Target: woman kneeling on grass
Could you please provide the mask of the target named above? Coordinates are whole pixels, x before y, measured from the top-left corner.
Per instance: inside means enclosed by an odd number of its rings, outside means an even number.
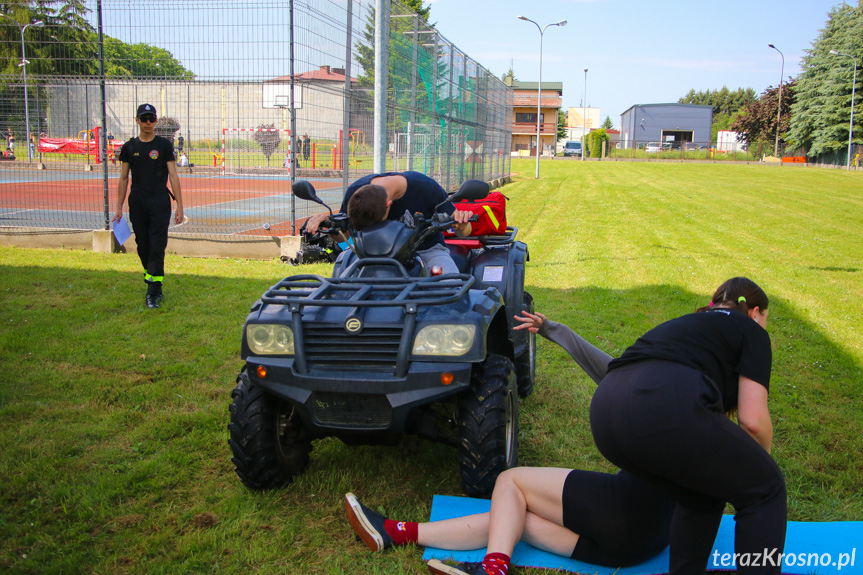
[[[773,429],[767,402],[772,360],[771,344],[766,328],[769,301],[762,289],[745,277],[727,280],[716,291],[710,304],[690,314],[665,322],[646,333],[612,363],[592,399],[590,415],[592,434],[599,451],[615,465],[669,491],[676,502],[670,537],[670,575],[704,574],[726,502],[735,507],[735,548],[738,573],[779,575],[781,566],[751,558],[783,554],[787,514],[785,481],[770,453]],[[724,415],[736,409],[738,426]]]
[[[783,475],[769,453],[773,432],[766,401],[772,360],[770,340],[766,330],[768,298],[753,281],[740,277],[726,281],[716,291],[709,305],[648,331],[601,375],[585,358],[603,354],[563,326],[548,321],[540,314],[517,317],[528,328],[561,344],[596,381],[602,380],[591,404],[591,427],[599,451],[623,470],[615,475],[546,468],[516,468],[500,474],[493,493],[490,513],[421,524],[389,521],[365,508],[351,493],[346,496],[347,513],[353,527],[371,549],[380,550],[394,544],[412,543],[454,550],[489,548],[482,564],[463,564],[453,567],[433,559],[428,565],[433,573],[447,575],[506,575],[512,552],[519,538],[543,550],[597,564],[616,567],[639,563],[662,550],[671,537],[670,574],[704,574],[726,501],[736,509],[736,553],[783,552],[786,521],[786,499]],[[740,566],[739,571],[779,574],[779,566]],[[739,427],[724,415],[737,410]]]
[[[585,562],[616,567],[640,563],[662,551],[668,544],[673,501],[661,488],[645,482],[624,471],[613,474],[568,469],[519,467],[507,470],[499,475],[492,495],[490,512],[428,523],[416,523],[390,520],[368,509],[350,492],[344,498],[349,521],[356,532],[372,551],[380,551],[393,545],[414,544],[452,550],[471,550],[487,547],[488,552],[482,563],[451,566],[437,560],[428,561],[430,572],[446,575],[506,575],[514,547],[520,539],[539,549]],[[561,324],[549,320],[542,314],[525,314],[514,319],[523,322],[514,329],[527,329],[561,345],[596,383],[601,381],[612,358]]]

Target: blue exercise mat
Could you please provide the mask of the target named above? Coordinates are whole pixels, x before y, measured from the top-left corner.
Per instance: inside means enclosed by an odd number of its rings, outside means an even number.
[[[789,522],[781,573],[801,575],[863,575],[863,522]],[[594,575],[649,575],[667,573],[669,562],[668,549],[647,561],[636,566],[617,569],[580,562],[539,550],[524,543],[519,543],[514,550],[512,561],[515,565],[563,570]],[[434,495],[430,518],[431,522],[490,511],[490,501],[461,497]],[[727,514],[723,519],[707,566],[707,570],[734,570],[734,519]],[[425,549],[423,559],[452,559],[458,562],[480,562],[485,554],[485,549],[466,551],[443,550],[429,547]],[[777,564],[780,559],[776,553],[767,559]],[[862,557],[857,557],[858,545]]]

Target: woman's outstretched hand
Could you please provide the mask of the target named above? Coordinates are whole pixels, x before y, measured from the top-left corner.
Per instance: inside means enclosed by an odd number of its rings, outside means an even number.
[[[537,333],[547,318],[542,314],[537,312],[533,314],[524,311],[521,316],[517,315],[513,317],[516,321],[523,322],[519,325],[517,325],[512,329],[517,330],[527,329],[533,333]]]

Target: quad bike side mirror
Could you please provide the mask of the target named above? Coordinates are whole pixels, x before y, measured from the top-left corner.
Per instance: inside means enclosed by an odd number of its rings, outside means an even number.
[[[332,213],[331,209],[317,196],[315,189],[311,183],[305,180],[297,180],[292,186],[292,191],[293,195],[301,199],[314,202],[324,206]]]
[[[489,183],[481,180],[472,179],[464,181],[459,189],[454,195],[449,198],[453,202],[461,200],[478,200],[486,198],[488,196],[490,189]]]

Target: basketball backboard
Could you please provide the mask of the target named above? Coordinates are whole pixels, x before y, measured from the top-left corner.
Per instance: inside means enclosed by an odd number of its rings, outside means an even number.
[[[281,108],[290,108],[291,87],[290,82],[265,82],[263,85],[262,107],[266,109]],[[302,87],[299,83],[294,83],[294,106],[297,110],[302,108],[302,96],[303,92]]]

